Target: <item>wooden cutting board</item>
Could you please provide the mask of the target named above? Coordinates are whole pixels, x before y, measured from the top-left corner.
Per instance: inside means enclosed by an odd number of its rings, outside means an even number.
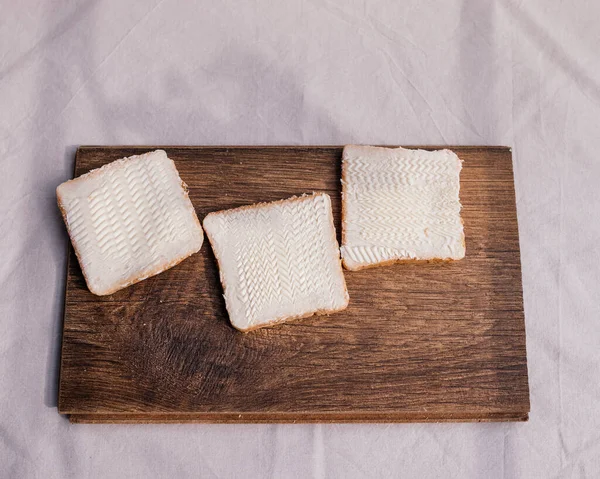
[[[403,264],[345,273],[351,302],[347,310],[330,316],[314,317],[244,334],[233,329],[228,322],[216,263],[207,239],[200,252],[166,272],[104,298],[89,293],[72,248],[69,253],[58,409],[73,422],[397,422],[420,421],[520,421],[528,419],[529,401],[519,244],[511,154],[507,147],[450,147],[465,161],[460,184],[468,254],[464,260],[446,264]],[[342,147],[164,147],[190,189],[190,196],[201,221],[208,212],[315,191],[324,191],[331,195],[338,236],[340,232],[340,172]],[[75,177],[119,158],[156,149],[147,147],[80,147],[77,153]]]

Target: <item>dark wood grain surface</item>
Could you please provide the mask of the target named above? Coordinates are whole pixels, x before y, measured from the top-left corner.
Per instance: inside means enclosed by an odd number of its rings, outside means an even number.
[[[529,400],[519,246],[511,155],[506,147],[451,147],[464,162],[460,186],[468,256],[455,263],[403,264],[345,273],[351,303],[346,311],[329,316],[315,317],[243,334],[229,326],[216,264],[207,239],[199,252],[172,269],[104,298],[90,294],[71,248],[69,255],[58,408],[74,422],[329,422],[486,421],[527,420]],[[164,147],[189,187],[190,196],[201,221],[208,212],[315,191],[330,193],[339,236],[340,223],[340,177],[341,147]],[[80,147],[76,156],[76,176],[116,159],[152,150],[157,147]]]

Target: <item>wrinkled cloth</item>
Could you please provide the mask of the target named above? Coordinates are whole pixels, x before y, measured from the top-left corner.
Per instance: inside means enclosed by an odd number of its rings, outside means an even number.
[[[600,3],[592,1],[550,2],[543,0],[386,1],[302,0],[206,1],[22,1],[0,0],[0,477],[15,478],[231,477],[314,478],[386,477],[535,478],[600,476],[600,114]],[[57,382],[64,289],[67,236],[56,205],[55,187],[71,176],[76,146],[83,144],[185,144],[196,145],[267,144],[317,145],[350,143],[419,145],[512,145],[520,236],[532,410],[528,423],[459,424],[266,425],[72,425],[56,412]]]

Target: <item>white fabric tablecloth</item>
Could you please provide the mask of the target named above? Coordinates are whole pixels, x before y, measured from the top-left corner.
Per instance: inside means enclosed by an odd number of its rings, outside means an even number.
[[[252,1],[24,1],[0,0],[0,478],[166,477],[416,477],[503,478],[600,477],[600,47],[600,4],[596,1],[555,2],[544,0],[435,2],[431,0],[383,1],[332,0]],[[75,148],[81,144],[349,144],[497,144],[513,146],[522,258],[532,410],[529,423],[509,424],[303,425],[72,425],[56,411],[57,376],[67,237],[55,203],[55,187],[71,175]]]

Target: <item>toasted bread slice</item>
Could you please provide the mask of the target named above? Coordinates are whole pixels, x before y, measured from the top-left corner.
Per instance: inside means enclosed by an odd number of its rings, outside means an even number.
[[[465,256],[465,242],[459,197],[461,161],[451,150],[429,151],[351,145],[344,147],[342,169],[342,242],[341,253],[344,267],[351,270],[398,262],[420,260],[459,260]]]
[[[231,323],[234,327],[243,332],[297,318],[302,318],[317,314],[326,314],[345,309],[349,300],[342,269],[329,196],[321,193],[269,203],[263,203],[209,214],[202,222],[218,262],[225,300]]]
[[[61,211],[89,290],[96,295],[107,295],[170,268],[200,249],[203,241],[203,232],[187,192],[187,186],[181,180],[174,163],[162,149],[115,161],[58,186],[57,191],[58,204]]]

